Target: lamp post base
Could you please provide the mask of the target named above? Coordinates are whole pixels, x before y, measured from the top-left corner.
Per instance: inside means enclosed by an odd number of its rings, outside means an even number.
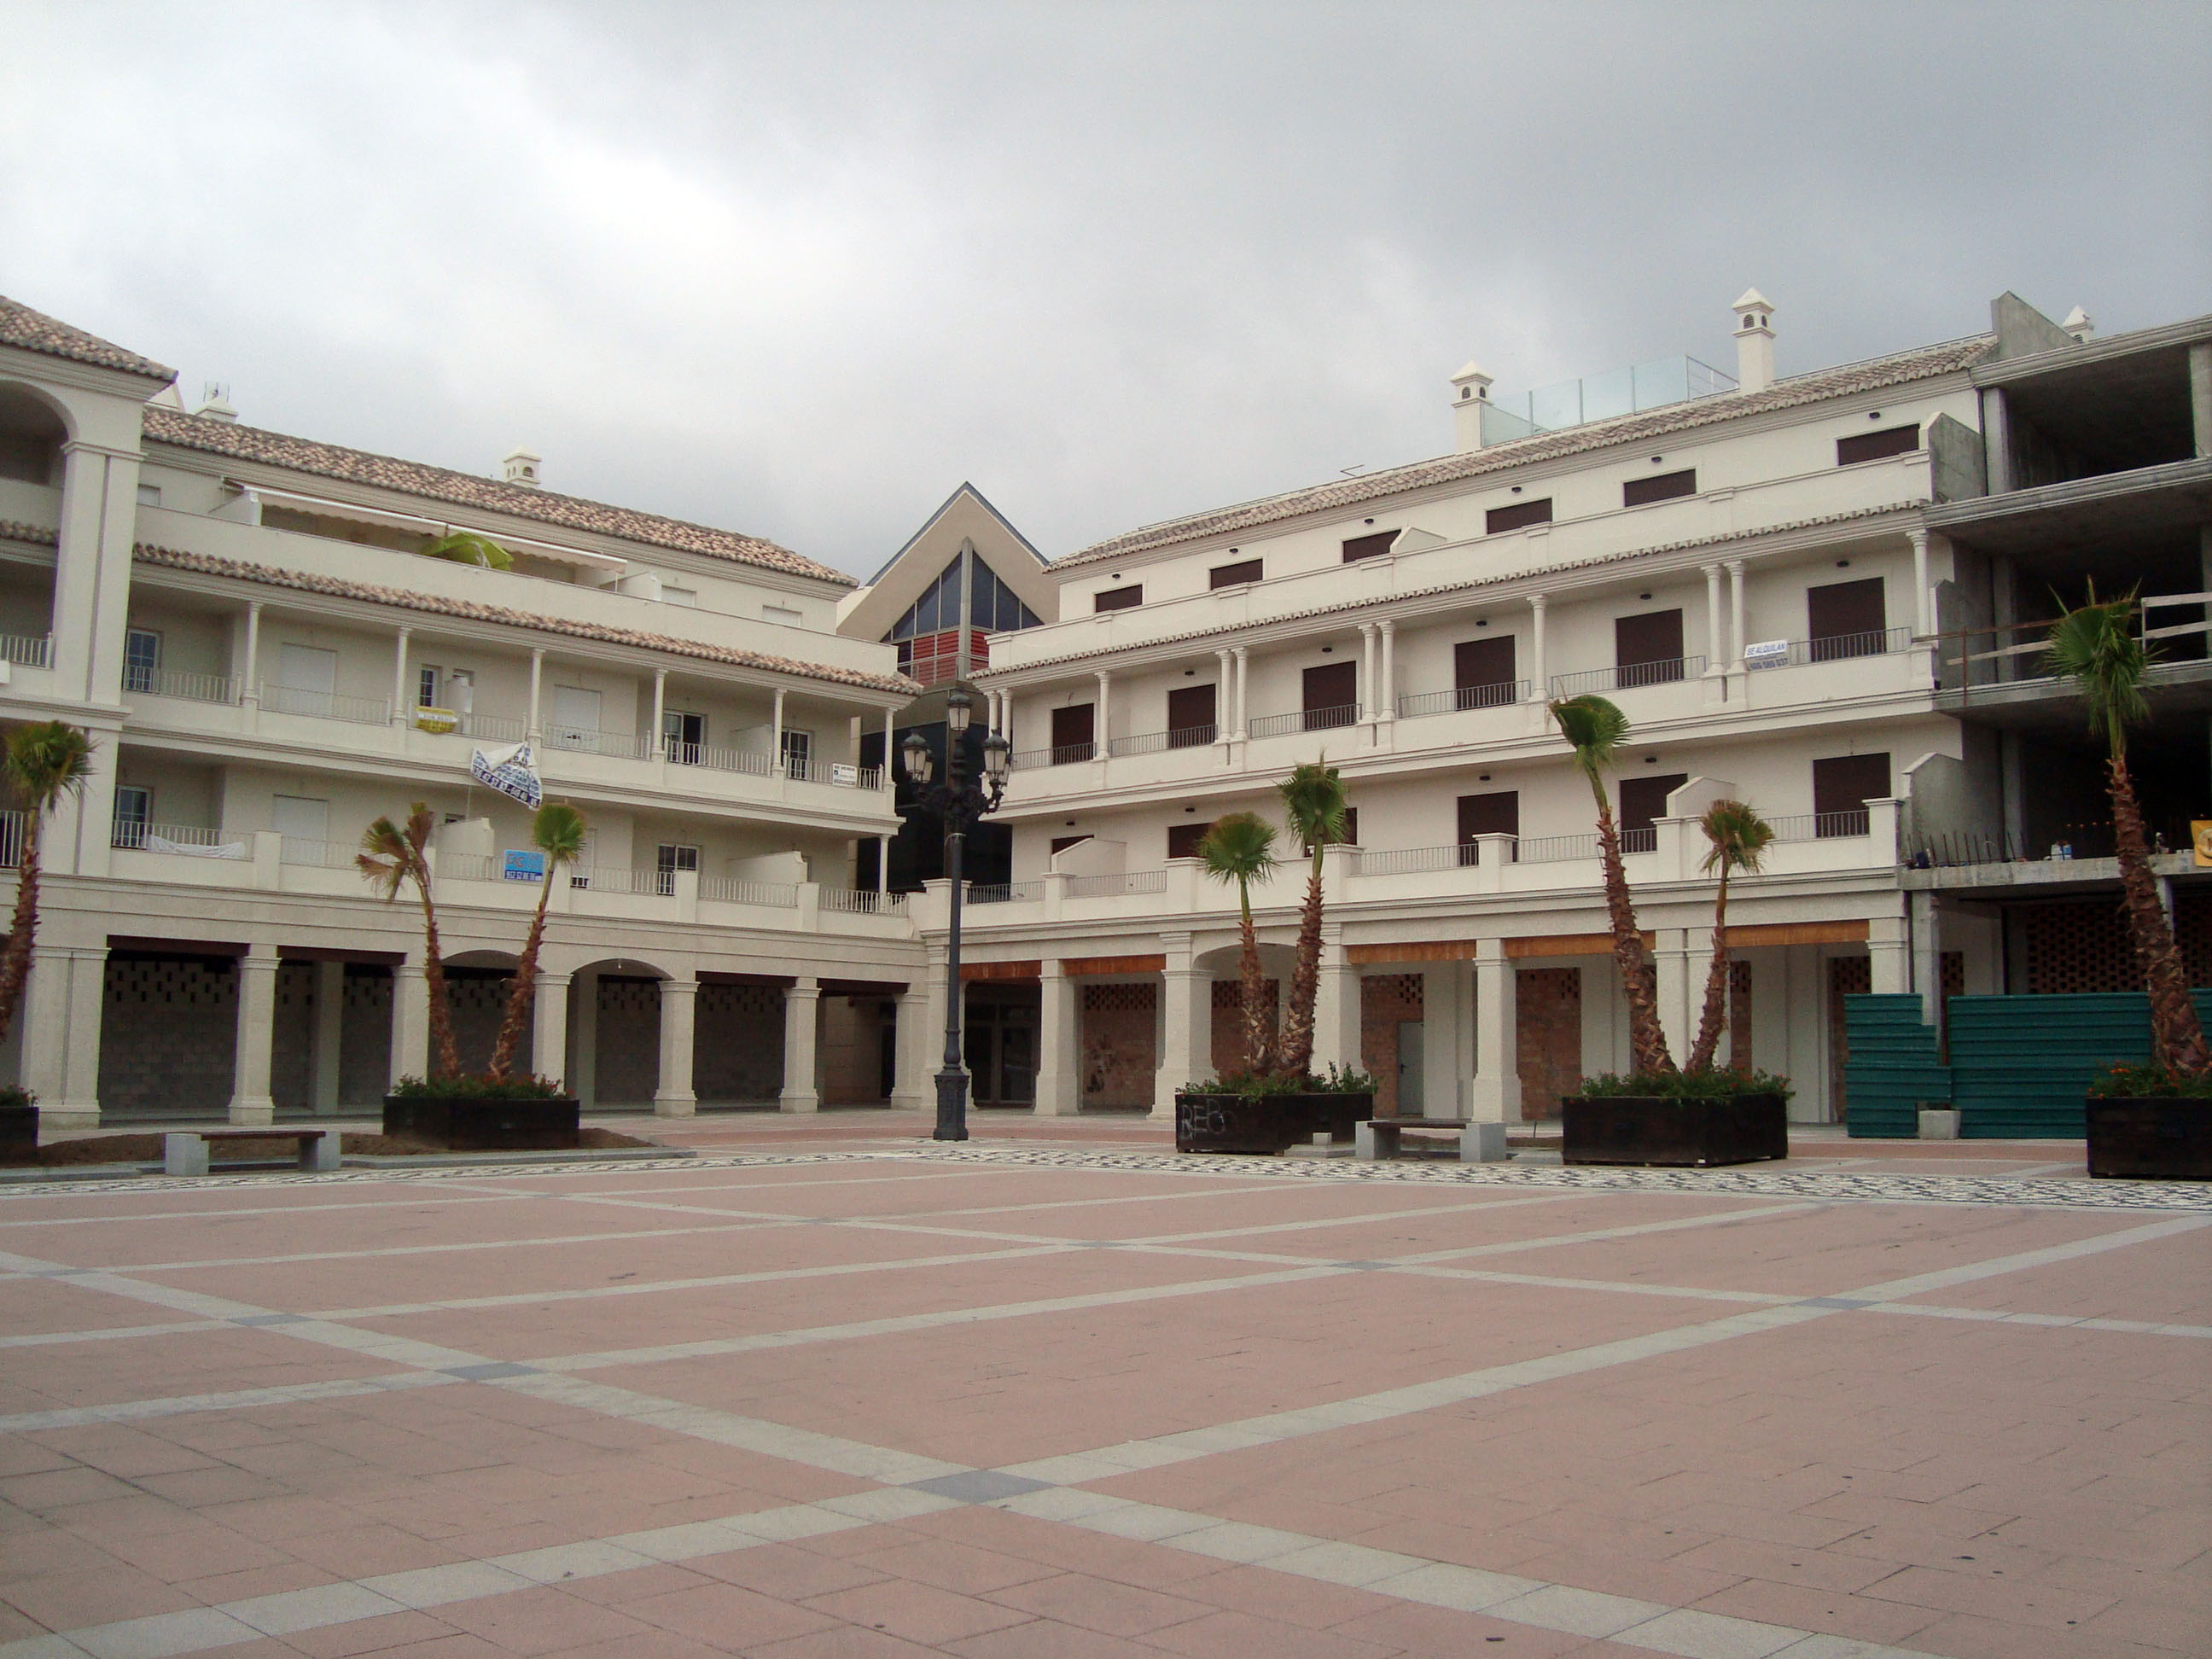
[[[940,1141],[964,1141],[969,1139],[965,1121],[968,1077],[963,1069],[948,1068],[935,1074],[938,1115],[932,1139]]]

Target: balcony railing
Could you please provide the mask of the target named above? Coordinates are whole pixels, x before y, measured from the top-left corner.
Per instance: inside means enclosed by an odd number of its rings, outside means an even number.
[[[1069,877],[1065,891],[1068,896],[1118,896],[1125,894],[1164,892],[1166,886],[1165,870]]]
[[[204,827],[153,823],[139,819],[118,818],[112,823],[110,845],[118,848],[165,852],[171,847],[214,847],[226,844],[225,832]],[[241,835],[227,837],[232,842],[246,839]]]
[[[820,893],[820,908],[851,914],[905,914],[908,895],[902,892],[879,892],[871,890],[845,890],[825,888]]]
[[[1507,705],[1528,700],[1532,684],[1526,680],[1476,686],[1464,686],[1444,691],[1401,696],[1397,700],[1397,714],[1406,718]]]
[[[966,894],[966,903],[973,905],[1036,902],[1042,898],[1044,884],[1041,880],[1005,884],[969,884]]]
[[[506,743],[520,742],[528,733],[527,721],[524,720],[470,712],[462,715],[456,729],[460,734],[471,738]]]
[[[1357,705],[1346,705],[1304,710],[1285,714],[1263,716],[1249,722],[1249,734],[1255,738],[1280,734],[1346,727],[1358,723],[1359,711]]]
[[[0,811],[0,868],[14,869],[20,865],[25,816],[20,810]]]
[[[1753,671],[1785,665],[1795,665],[1903,653],[1910,648],[1913,633],[1910,628],[1901,626],[1863,632],[1790,641],[1785,651],[1774,651],[1767,654],[1754,654],[1754,648],[1747,647],[1746,666]]]
[[[653,740],[647,735],[605,732],[580,726],[555,725],[546,727],[544,747],[550,750],[592,753],[621,758],[650,758],[653,753]]]
[[[436,876],[441,879],[476,882],[496,882],[501,880],[501,860],[493,855],[449,854],[440,852],[436,865]]]
[[[1010,756],[1010,769],[1018,770],[1038,769],[1091,761],[1099,757],[1097,743],[1087,742],[1016,752]]]
[[[125,665],[122,687],[125,693],[217,704],[234,704],[239,700],[238,683],[233,676],[151,669],[137,665]]]
[[[1436,872],[1478,865],[1480,848],[1477,843],[1468,842],[1449,846],[1421,848],[1363,851],[1358,855],[1354,873],[1364,876]]]
[[[1551,676],[1550,685],[1555,699],[1683,681],[1703,674],[1707,659],[1698,655],[1612,666],[1571,674]]]
[[[1523,864],[1545,863],[1595,858],[1599,855],[1598,836],[1593,833],[1585,835],[1521,838],[1515,843],[1516,861]]]
[[[781,763],[785,775],[793,781],[874,790],[881,788],[881,768],[864,768],[848,763],[802,758],[787,754]]]
[[[699,896],[706,901],[786,908],[796,908],[799,900],[797,884],[763,882],[736,877],[702,877],[699,883]],[[826,889],[822,895],[823,908],[848,908],[830,903],[834,895]],[[870,893],[863,896],[872,899],[878,896]]]
[[[1863,808],[1824,813],[1808,813],[1772,817],[1766,820],[1777,842],[1794,842],[1863,836],[1870,834],[1870,811]]]
[[[264,681],[261,688],[261,707],[265,710],[293,715],[364,725],[383,725],[390,721],[389,701],[289,687]]]
[[[0,659],[18,665],[44,668],[51,666],[51,635],[34,636],[0,635]]]
[[[1209,725],[1110,739],[1108,750],[1113,757],[1204,746],[1217,741],[1218,726]]]
[[[671,763],[759,776],[773,776],[776,769],[776,757],[769,751],[745,750],[686,743],[664,738],[663,754]]]
[[[285,836],[281,838],[280,863],[288,866],[343,869],[351,867],[362,849],[358,842],[333,842]]]

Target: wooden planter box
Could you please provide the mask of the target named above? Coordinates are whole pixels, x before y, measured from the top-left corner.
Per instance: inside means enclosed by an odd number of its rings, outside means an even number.
[[[2212,1101],[2175,1097],[2090,1097],[2085,1103],[2087,1168],[2092,1176],[2203,1180],[2212,1179]]]
[[[1373,1117],[1372,1094],[1326,1093],[1255,1097],[1231,1094],[1180,1093],[1176,1097],[1176,1150],[1180,1151],[1277,1154],[1300,1144],[1311,1144],[1315,1135],[1326,1133],[1335,1141],[1351,1142],[1357,1125]]]
[[[1785,1098],[1771,1092],[1710,1098],[1620,1097],[1570,1097],[1562,1101],[1564,1164],[1580,1164],[1705,1167],[1785,1158],[1789,1156]]]
[[[0,1106],[0,1159],[30,1159],[35,1155],[38,1146],[39,1107],[34,1106]]]
[[[446,1097],[387,1095],[383,1101],[383,1133],[457,1151],[536,1150],[575,1150],[580,1144],[580,1100],[574,1097],[514,1099],[459,1097]]]

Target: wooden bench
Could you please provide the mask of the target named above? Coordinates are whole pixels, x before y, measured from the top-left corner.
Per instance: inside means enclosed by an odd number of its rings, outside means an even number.
[[[1439,1117],[1379,1117],[1358,1123],[1355,1133],[1355,1157],[1358,1161],[1377,1161],[1395,1157],[1400,1153],[1401,1133],[1407,1130],[1432,1133],[1450,1131],[1458,1133],[1460,1162],[1486,1163],[1510,1159],[1504,1122]]]
[[[210,1143],[254,1140],[293,1140],[298,1147],[298,1167],[303,1170],[331,1171],[340,1168],[341,1139],[337,1134],[320,1129],[296,1130],[274,1127],[218,1131],[167,1133],[163,1137],[164,1153],[163,1171],[167,1176],[202,1176],[210,1173]]]

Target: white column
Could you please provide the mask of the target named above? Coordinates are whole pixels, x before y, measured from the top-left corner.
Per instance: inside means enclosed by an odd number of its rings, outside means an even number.
[[[597,1030],[599,988],[599,969],[591,968],[574,976],[573,1060],[566,1081],[570,1093],[577,1097],[584,1110],[591,1110],[596,1104]]]
[[[1235,665],[1235,726],[1231,736],[1239,742],[1247,738],[1249,731],[1249,648],[1240,646],[1234,648]]]
[[[696,978],[670,978],[660,981],[659,1071],[653,1106],[657,1117],[690,1117],[696,1113],[696,1097],[693,1089],[696,1003],[698,987]],[[811,1054],[807,1060],[811,1078]]]
[[[1361,623],[1360,628],[1361,647],[1359,696],[1360,710],[1358,718],[1364,722],[1371,722],[1379,718],[1381,701],[1378,684],[1376,629],[1373,623]]]
[[[778,1109],[785,1113],[810,1114],[819,1110],[820,1098],[816,1076],[817,1028],[820,993],[817,980],[811,975],[799,977],[785,993],[784,1080]]]
[[[1904,994],[1910,990],[1908,946],[1903,917],[1874,918],[1869,924],[1869,946],[1871,992],[1882,994]]]
[[[99,1127],[98,1073],[103,1020],[106,949],[35,945],[22,1022],[21,1075],[24,1086],[40,1097],[40,1123],[46,1129],[88,1129]]]
[[[1730,581],[1730,629],[1729,639],[1728,655],[1731,666],[1741,666],[1746,643],[1746,620],[1745,562],[1740,559],[1725,562]]]
[[[257,600],[247,606],[243,663],[240,677],[240,702],[250,708],[258,708],[259,698],[258,663],[258,635],[263,605]]]
[[[421,957],[410,956],[410,959],[394,967],[392,1016],[392,1049],[388,1083],[395,1084],[403,1077],[427,1078],[429,1071],[429,1036],[426,975]]]
[[[120,702],[123,653],[136,519],[139,457],[132,453],[74,441],[63,444],[64,471],[51,625],[53,640],[51,658],[55,694],[60,699],[115,706]]]
[[[1914,609],[1914,628],[1916,635],[1923,637],[1935,632],[1932,593],[1929,579],[1929,532],[1923,528],[1908,532],[1913,555]]]
[[[2212,343],[2200,343],[2190,346],[2188,360],[2190,374],[2194,455],[2200,459],[2212,455]]]
[[[1109,672],[1102,671],[1097,673],[1097,699],[1094,757],[1102,761],[1109,757],[1111,739],[1110,687],[1111,678]]]
[[[1547,602],[1545,594],[1538,593],[1529,597],[1532,617],[1530,650],[1531,664],[1532,700],[1540,702],[1548,702],[1550,697],[1547,658]]]
[[[775,690],[772,718],[771,752],[776,776],[780,781],[787,781],[788,769],[784,762],[782,740],[786,712],[786,689],[780,685]]]
[[[565,1085],[568,1074],[567,1046],[571,974],[540,972],[535,981],[531,1067],[534,1073]],[[664,1047],[665,1041],[665,1006],[664,1003]]]
[[[1312,1069],[1317,1075],[1327,1076],[1332,1064],[1346,1071],[1360,1069],[1360,1039],[1359,975],[1342,944],[1340,927],[1324,923],[1316,1002]]]
[[[257,944],[240,961],[233,1096],[228,1105],[228,1121],[234,1126],[259,1127],[273,1123],[274,1103],[270,1094],[271,1051],[278,959],[273,948]]]
[[[397,631],[395,645],[394,678],[390,719],[394,725],[404,726],[408,720],[408,711],[413,700],[410,696],[407,678],[411,634],[411,629],[402,627]]]
[[[665,748],[663,737],[666,698],[666,668],[659,668],[655,670],[653,702],[650,738],[650,754],[657,758],[665,757]]]
[[[1162,982],[1163,1039],[1152,1117],[1155,1121],[1173,1121],[1176,1093],[1188,1083],[1204,1079],[1211,1074],[1211,976],[1194,967],[1188,934],[1163,935],[1165,957]]]
[[[1383,620],[1379,626],[1381,646],[1381,673],[1380,719],[1386,722],[1395,720],[1397,696],[1395,667],[1395,620]]]
[[[928,1069],[932,995],[927,978],[921,985],[910,984],[897,1000],[894,1043],[895,1059],[894,1091],[890,1103],[895,1109],[922,1111],[931,1105]],[[933,971],[941,975],[941,961]]]
[[[1075,1115],[1080,1106],[1079,981],[1065,975],[1060,960],[1047,957],[1041,966],[1041,1021],[1035,1114],[1039,1116]]]
[[[1661,1021],[1671,1053],[1678,1065],[1686,1058],[1695,1037],[1694,1018],[1691,1011],[1692,975],[1689,968],[1693,951],[1692,930],[1679,928],[1655,929],[1655,960],[1656,990]]]
[[[1517,1066],[1517,971],[1513,961],[1505,957],[1503,939],[1489,939],[1478,941],[1474,968],[1475,1061],[1469,1115],[1478,1121],[1511,1123],[1523,1121],[1523,1106]]]
[[[1462,1026],[1469,999],[1468,976],[1462,962],[1436,963],[1424,974],[1423,1028],[1423,1116],[1452,1117],[1460,1115],[1460,1058],[1462,1048]]]
[[[319,1115],[335,1115],[339,1108],[341,1048],[343,1020],[344,962],[333,959],[316,963],[315,1020],[313,1053],[312,1109]]]
[[[1707,621],[1707,673],[1724,672],[1730,658],[1723,628],[1722,594],[1723,566],[1718,563],[1708,563],[1700,568],[1705,579]]]
[[[1935,893],[1922,889],[1908,894],[1908,911],[1911,936],[1911,968],[1913,988],[1920,998],[1922,1024],[1939,1028],[1942,1012],[1941,975],[1941,929]]]
[[[534,743],[541,735],[542,683],[545,653],[542,648],[533,648],[531,654],[528,713],[526,735]]]
[[[1216,650],[1217,667],[1215,725],[1217,740],[1226,743],[1233,736],[1235,729],[1234,685],[1234,658],[1231,651],[1225,647]]]

